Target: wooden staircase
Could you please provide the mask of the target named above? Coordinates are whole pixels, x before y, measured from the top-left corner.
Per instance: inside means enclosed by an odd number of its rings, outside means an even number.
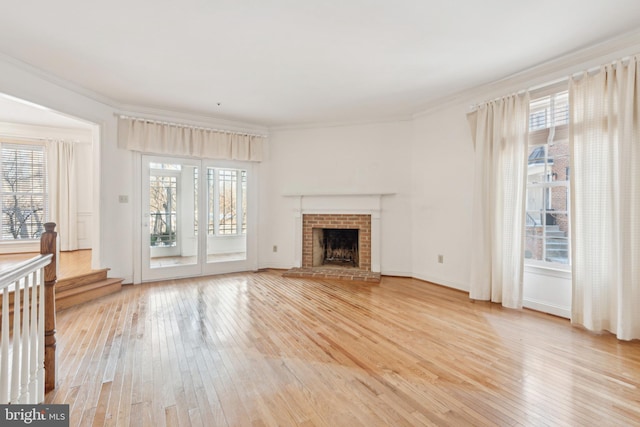
[[[81,303],[120,291],[123,279],[113,278],[107,278],[108,267],[105,269],[95,270],[87,273],[60,279],[56,285],[56,311],[62,310]]]

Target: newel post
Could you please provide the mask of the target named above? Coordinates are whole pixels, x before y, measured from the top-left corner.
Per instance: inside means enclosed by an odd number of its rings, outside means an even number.
[[[52,254],[51,263],[44,268],[45,292],[45,356],[44,360],[45,378],[45,392],[49,392],[55,388],[56,384],[56,329],[55,288],[57,280],[56,273],[57,257],[56,259],[57,245],[57,232],[54,232],[56,223],[44,223],[45,231],[41,236],[41,254]]]

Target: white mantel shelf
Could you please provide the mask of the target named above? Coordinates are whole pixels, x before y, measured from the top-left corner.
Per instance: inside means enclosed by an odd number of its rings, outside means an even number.
[[[303,223],[302,217],[306,214],[367,214],[371,216],[371,272],[380,273],[381,269],[380,256],[381,258],[380,236],[383,196],[392,196],[396,194],[392,192],[352,192],[327,191],[323,192],[312,192],[286,193],[282,196],[292,198],[293,203],[298,205],[293,209],[295,229],[295,259],[294,266],[302,267]]]

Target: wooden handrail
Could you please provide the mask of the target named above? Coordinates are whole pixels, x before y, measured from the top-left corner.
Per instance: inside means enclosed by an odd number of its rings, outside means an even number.
[[[0,274],[0,289],[9,288],[9,291],[13,291],[13,285],[15,281],[23,277],[28,273],[43,267],[50,263],[52,255],[48,254],[46,255],[39,255],[20,263],[14,268],[7,272]]]
[[[47,223],[41,238],[41,254],[25,262],[19,263],[12,269],[0,274],[1,311],[0,330],[0,403],[27,404],[43,402],[47,391],[54,389],[56,384],[56,329],[55,297],[57,245],[57,235],[54,223]]]
[[[41,236],[41,244],[40,251],[41,255],[52,254],[51,261],[44,269],[45,289],[45,355],[44,359],[45,379],[45,393],[54,389],[56,385],[56,321],[55,298],[55,287],[57,280],[56,272],[57,258],[57,232],[54,232],[56,223],[44,223],[45,231]]]

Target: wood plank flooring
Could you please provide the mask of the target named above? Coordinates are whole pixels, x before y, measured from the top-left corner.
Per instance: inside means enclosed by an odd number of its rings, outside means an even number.
[[[89,248],[88,250],[81,250],[60,252],[58,280],[90,273],[92,271],[91,266],[91,256],[92,252]],[[15,254],[0,254],[0,273],[14,268],[18,264],[39,255],[38,253],[19,253]]]
[[[596,335],[572,326],[565,320],[529,311],[508,310],[489,303],[469,302],[467,294],[410,279],[383,277],[381,284],[283,278],[280,272],[271,271],[180,280],[126,287],[120,292],[58,313],[58,388],[46,396],[46,402],[70,404],[71,426],[419,426],[424,425],[577,426],[640,425],[640,341],[620,342],[611,335]]]

